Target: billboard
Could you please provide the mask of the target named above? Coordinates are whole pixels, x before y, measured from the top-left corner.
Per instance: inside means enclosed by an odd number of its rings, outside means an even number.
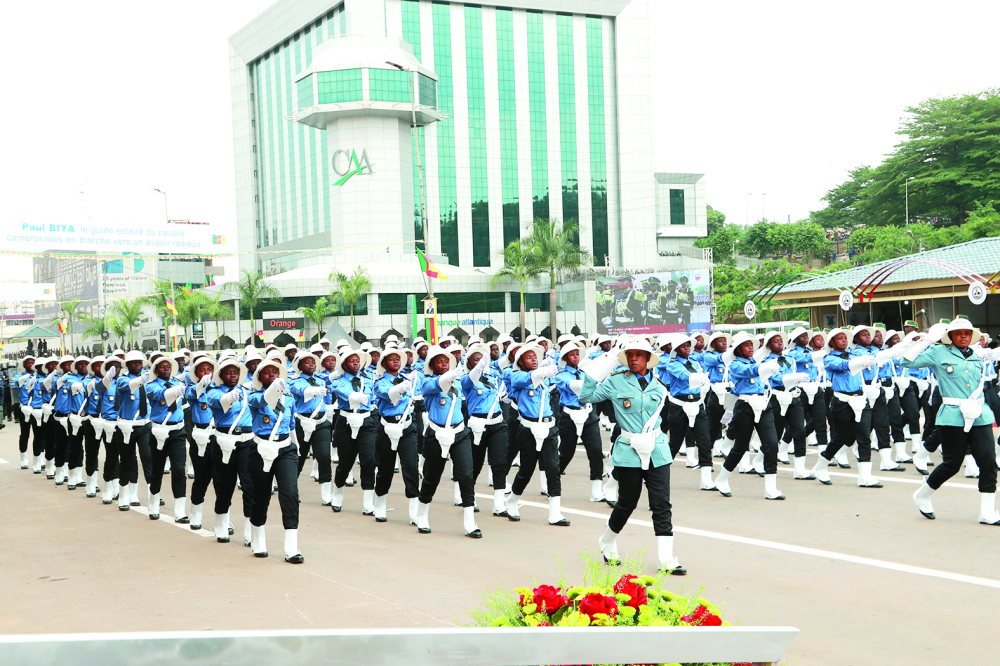
[[[130,252],[151,255],[162,253],[187,254],[225,254],[232,251],[232,245],[226,245],[226,236],[218,234],[218,230],[211,225],[170,223],[164,221],[142,221],[98,223],[88,221],[64,224],[59,224],[23,221],[8,221],[3,224],[3,250],[8,251],[38,252],[42,249],[60,251]]]
[[[661,333],[707,331],[711,330],[711,277],[709,268],[597,278],[597,297],[598,331],[603,334],[615,335],[621,333],[640,335],[656,335]]]

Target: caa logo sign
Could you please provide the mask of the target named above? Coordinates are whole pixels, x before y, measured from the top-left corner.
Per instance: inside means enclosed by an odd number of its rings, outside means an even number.
[[[364,149],[359,157],[355,150],[346,151],[341,149],[334,152],[332,159],[332,165],[334,172],[341,178],[333,185],[342,187],[353,175],[370,175],[374,173],[373,169],[368,157],[366,148]]]

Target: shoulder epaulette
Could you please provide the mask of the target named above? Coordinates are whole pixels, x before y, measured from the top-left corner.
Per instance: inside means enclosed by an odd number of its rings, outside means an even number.
[[[612,376],[624,374],[629,374],[630,372],[629,370],[625,369],[620,369],[622,370],[617,370],[612,372],[611,375]]]

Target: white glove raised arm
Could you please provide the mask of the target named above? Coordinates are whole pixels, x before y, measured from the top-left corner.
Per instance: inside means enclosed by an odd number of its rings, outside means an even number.
[[[710,386],[711,382],[707,374],[701,373],[691,373],[689,376],[689,389],[696,389],[705,386]]]
[[[145,385],[156,379],[155,375],[150,371],[146,369],[140,377],[140,378]]]
[[[185,390],[183,386],[174,386],[164,391],[164,398],[168,405],[175,403],[183,394]]]
[[[77,395],[83,391],[84,387],[83,383],[77,382],[71,383],[71,389],[72,395]]]
[[[61,389],[65,382],[67,378],[67,375],[60,375],[56,382],[57,389]]]
[[[235,388],[221,396],[220,401],[223,407],[224,411],[228,412],[232,405],[241,400],[243,396],[242,392],[239,388]]]
[[[931,344],[939,342],[947,331],[948,324],[937,323],[931,326],[927,333],[927,339]]]
[[[598,357],[588,364],[584,371],[587,375],[599,383],[609,376],[618,364],[618,351],[613,349]]]
[[[354,410],[361,406],[368,406],[370,399],[367,393],[359,392],[351,392],[349,395],[349,400],[350,408]]]
[[[32,377],[28,383],[28,390],[31,391],[35,387],[37,379],[36,377]]]
[[[446,393],[450,390],[455,381],[461,378],[462,372],[460,368],[456,368],[451,370],[440,376],[438,380],[440,389]]]
[[[469,373],[470,380],[475,384],[479,381],[482,375],[486,370],[488,365],[488,359],[484,354],[480,360]]]
[[[138,377],[129,381],[128,384],[130,392],[133,393],[137,391],[140,386],[144,384],[142,377]]]
[[[51,390],[52,383],[55,376],[55,372],[45,377],[42,383],[46,390]]]
[[[583,379],[573,380],[569,382],[569,387],[578,397],[582,391],[583,385]]]
[[[413,384],[410,381],[406,380],[392,387],[388,393],[390,400],[393,405],[396,405],[404,394],[408,393]]]
[[[273,409],[278,402],[281,396],[284,392],[285,384],[285,380],[279,378],[273,381],[271,385],[264,391],[264,398],[266,403]]]
[[[18,386],[19,387],[23,387],[24,385],[28,380],[28,375],[23,375],[17,380]]]
[[[88,396],[91,395],[94,390],[96,386],[96,382],[95,381],[91,381],[87,383],[86,388],[86,392]]]
[[[308,402],[317,397],[325,396],[328,392],[326,388],[322,387],[309,387],[304,390],[303,395],[304,400]]]
[[[531,372],[531,379],[534,386],[536,387],[543,381],[548,378],[554,377],[555,375],[559,373],[559,368],[555,365],[549,365],[547,366],[539,368]]]
[[[502,354],[498,360],[498,366],[500,370],[506,369],[510,364],[510,360],[508,355]]]
[[[876,364],[881,366],[887,363],[891,363],[897,354],[891,349],[885,349],[877,353],[875,357]]]

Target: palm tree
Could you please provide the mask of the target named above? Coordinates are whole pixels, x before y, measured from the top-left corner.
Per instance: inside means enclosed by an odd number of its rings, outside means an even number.
[[[257,306],[268,300],[281,298],[280,292],[274,287],[265,281],[265,275],[260,271],[250,271],[243,269],[240,281],[227,283],[222,286],[224,290],[236,292],[241,305],[247,307],[250,311],[251,335],[251,341],[256,337],[254,310]]]
[[[176,305],[178,311],[177,322],[184,330],[186,340],[191,341],[189,327],[193,324],[200,321],[206,314],[208,309],[214,301],[199,290],[190,290],[184,289],[179,293]]]
[[[329,303],[327,297],[320,297],[316,302],[313,308],[303,306],[296,309],[296,311],[304,315],[305,319],[316,324],[318,331],[318,337],[322,338],[323,334],[322,326],[325,318],[333,313],[334,309]]]
[[[562,224],[555,217],[548,220],[535,218],[530,233],[525,239],[530,253],[539,267],[549,275],[550,336],[554,341],[557,336],[556,320],[557,316],[556,287],[557,276],[560,271],[575,271],[591,259],[591,254],[580,246],[578,241],[579,229],[576,220],[569,220]]]
[[[142,309],[144,305],[144,298],[135,298],[133,299],[120,299],[114,302],[111,307],[111,311],[114,318],[124,327],[128,328],[129,344],[130,348],[133,344],[133,329],[139,325],[142,313]]]
[[[100,339],[102,349],[104,345],[104,336],[111,333],[109,318],[104,316],[95,316],[83,315],[79,318],[84,325],[82,332],[84,339]]]
[[[228,321],[234,319],[233,307],[227,303],[219,302],[223,291],[219,290],[214,299],[210,299],[205,309],[205,316],[214,321],[215,325],[216,341],[219,341],[219,332],[218,321]]]
[[[72,350],[73,346],[73,340],[74,320],[80,317],[81,314],[79,306],[82,300],[78,299],[73,299],[63,304],[60,310],[66,313],[68,322],[68,329],[70,338],[69,349]]]
[[[520,317],[521,341],[525,340],[525,330],[526,318],[524,292],[526,282],[537,283],[545,268],[539,265],[532,254],[526,239],[517,239],[508,244],[501,253],[504,259],[504,267],[497,271],[491,279],[490,286],[494,288],[504,279],[509,279],[518,283],[520,291]]]
[[[372,289],[372,285],[368,271],[365,267],[359,265],[350,277],[339,271],[330,274],[329,279],[337,285],[331,295],[332,300],[339,301],[342,306],[350,306],[351,328],[350,334],[353,339],[355,318],[355,305],[367,296]]]
[[[106,318],[108,328],[111,334],[118,337],[123,348],[125,345],[125,337],[128,333],[128,326],[116,317],[112,315]]]

